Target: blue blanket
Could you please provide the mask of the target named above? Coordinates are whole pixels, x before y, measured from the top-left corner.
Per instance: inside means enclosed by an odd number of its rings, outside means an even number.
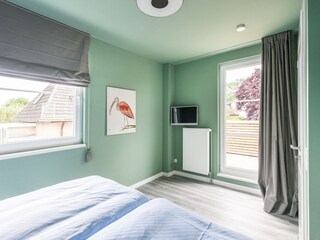
[[[107,240],[111,239],[124,240],[134,240],[141,239],[146,240],[150,239],[173,240],[225,240],[248,240],[249,238],[221,227],[212,223],[201,219],[189,212],[164,199],[154,199],[140,206],[120,219],[114,222],[95,234],[88,239],[93,240]]]
[[[93,176],[66,182],[15,197],[0,201],[0,239],[13,240],[24,239],[55,239],[59,240],[72,239],[86,239],[93,234],[120,218],[140,205],[148,201],[147,197],[137,191],[119,184],[111,180],[96,176]]]

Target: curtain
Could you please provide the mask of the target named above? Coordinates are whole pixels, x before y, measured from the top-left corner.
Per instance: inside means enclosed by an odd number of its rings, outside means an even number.
[[[282,33],[266,37],[262,39],[262,69],[261,96],[259,144],[259,173],[258,181],[264,200],[264,210],[269,213],[274,213],[283,215],[296,216],[298,209],[298,175],[297,168],[298,164],[290,145],[297,145],[297,122],[296,118],[297,110],[297,94],[295,88],[295,80],[293,35],[292,31],[287,31]]]
[[[16,78],[44,81],[53,83],[80,86],[88,86],[89,82],[88,58],[89,38],[88,34],[75,29],[7,2],[0,0],[0,75]]]

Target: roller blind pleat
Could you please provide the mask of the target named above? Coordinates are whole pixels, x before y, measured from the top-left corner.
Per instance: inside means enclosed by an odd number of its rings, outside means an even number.
[[[30,79],[54,83],[78,86],[88,86],[90,80],[88,66],[88,52],[90,36],[85,33],[57,22],[9,3],[0,0],[0,75]]]

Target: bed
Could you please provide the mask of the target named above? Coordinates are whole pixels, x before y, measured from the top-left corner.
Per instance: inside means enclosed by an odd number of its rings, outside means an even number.
[[[181,239],[185,240],[192,239],[224,239],[228,240],[235,239],[244,240],[248,238],[202,219],[164,199],[149,200],[144,194],[108,179],[97,176],[91,176],[62,183],[15,197],[0,201],[0,239],[12,240],[23,239],[88,239],[92,240],[115,239]]]

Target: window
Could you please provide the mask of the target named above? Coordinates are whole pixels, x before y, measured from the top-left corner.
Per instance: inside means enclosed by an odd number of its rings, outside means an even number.
[[[220,117],[219,121],[220,155],[220,173],[242,178],[257,180],[258,162],[259,125],[260,93],[261,67],[261,57],[258,56],[226,63],[220,65]]]
[[[31,150],[81,143],[82,133],[82,103],[83,87],[78,87],[65,85],[61,85],[44,82],[4,77],[0,77],[0,154],[10,153]]]

